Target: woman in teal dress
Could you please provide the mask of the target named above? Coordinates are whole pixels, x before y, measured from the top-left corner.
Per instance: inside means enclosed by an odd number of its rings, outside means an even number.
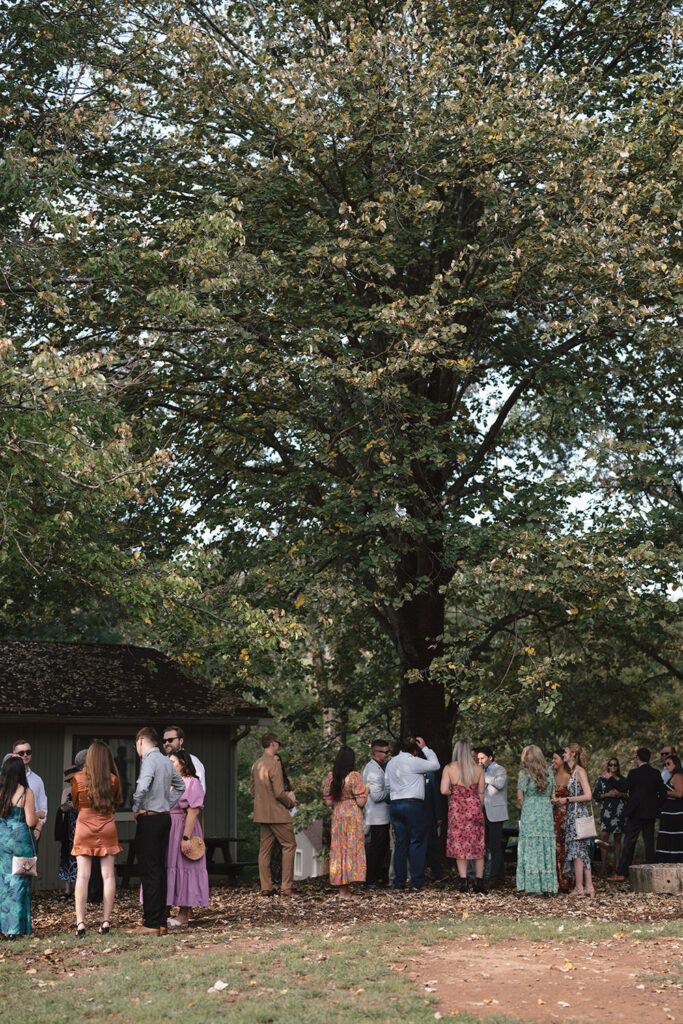
[[[30,829],[36,826],[38,820],[33,793],[28,786],[23,760],[13,756],[5,761],[0,776],[0,934],[6,938],[31,934],[30,887],[30,876],[12,874],[12,856],[35,856]]]
[[[547,765],[542,752],[538,746],[530,745],[524,748],[521,758],[521,767],[518,778],[517,798],[521,809],[517,858],[516,884],[519,891],[530,893],[558,893],[558,882],[556,864],[556,850],[553,813],[551,800],[554,792],[554,780],[552,769]]]

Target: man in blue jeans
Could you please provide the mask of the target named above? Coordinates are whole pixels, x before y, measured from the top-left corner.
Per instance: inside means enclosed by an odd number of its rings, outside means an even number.
[[[422,738],[409,736],[400,741],[397,754],[388,764],[385,773],[385,781],[390,795],[390,817],[394,832],[394,889],[404,889],[406,884],[408,859],[410,864],[411,889],[421,889],[424,885],[424,872],[427,849],[427,820],[425,808],[425,774],[439,770],[440,765],[437,757],[426,745]],[[416,756],[420,750],[424,756]]]

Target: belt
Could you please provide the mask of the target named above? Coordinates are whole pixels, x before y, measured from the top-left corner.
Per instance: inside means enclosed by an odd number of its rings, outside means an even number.
[[[392,799],[391,802],[417,802],[424,803],[424,800],[420,798],[413,798],[397,797],[399,798]]]
[[[169,813],[170,812],[160,812],[149,810],[144,810],[136,812],[138,816],[142,816],[157,815]]]

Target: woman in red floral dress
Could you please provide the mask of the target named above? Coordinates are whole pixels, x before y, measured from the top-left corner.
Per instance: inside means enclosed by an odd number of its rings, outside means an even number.
[[[485,825],[483,809],[485,787],[484,770],[473,758],[470,742],[460,741],[453,746],[453,761],[444,767],[440,791],[445,795],[450,795],[446,850],[448,856],[456,859],[460,881],[460,892],[468,892],[467,861],[473,859],[475,868],[475,893],[486,893],[483,881],[485,846]]]
[[[566,803],[553,802],[553,812],[556,847],[556,861],[558,877],[558,887],[561,892],[569,892],[572,887],[572,880],[564,874],[565,854],[565,839]],[[554,751],[552,758],[552,767],[555,779],[555,799],[568,796],[569,792],[568,787],[570,776],[562,751]]]
[[[349,883],[366,881],[365,837],[362,809],[367,799],[367,790],[360,774],[355,770],[355,754],[351,748],[343,746],[338,753],[333,769],[326,778],[322,790],[327,805],[333,808],[332,818],[329,875],[331,884],[339,887],[338,895],[343,898],[360,898],[349,890]]]

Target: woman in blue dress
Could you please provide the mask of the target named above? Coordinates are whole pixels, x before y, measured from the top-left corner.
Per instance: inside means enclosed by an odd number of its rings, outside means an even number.
[[[518,778],[517,800],[521,808],[516,878],[517,890],[529,893],[558,893],[558,880],[556,864],[556,848],[552,801],[554,793],[554,777],[538,745],[525,746],[521,756],[521,767]]]
[[[38,820],[33,793],[27,783],[23,759],[13,756],[5,761],[0,778],[0,934],[6,938],[31,934],[30,889],[30,876],[12,874],[12,856],[34,857],[35,852],[30,829],[34,828]]]

